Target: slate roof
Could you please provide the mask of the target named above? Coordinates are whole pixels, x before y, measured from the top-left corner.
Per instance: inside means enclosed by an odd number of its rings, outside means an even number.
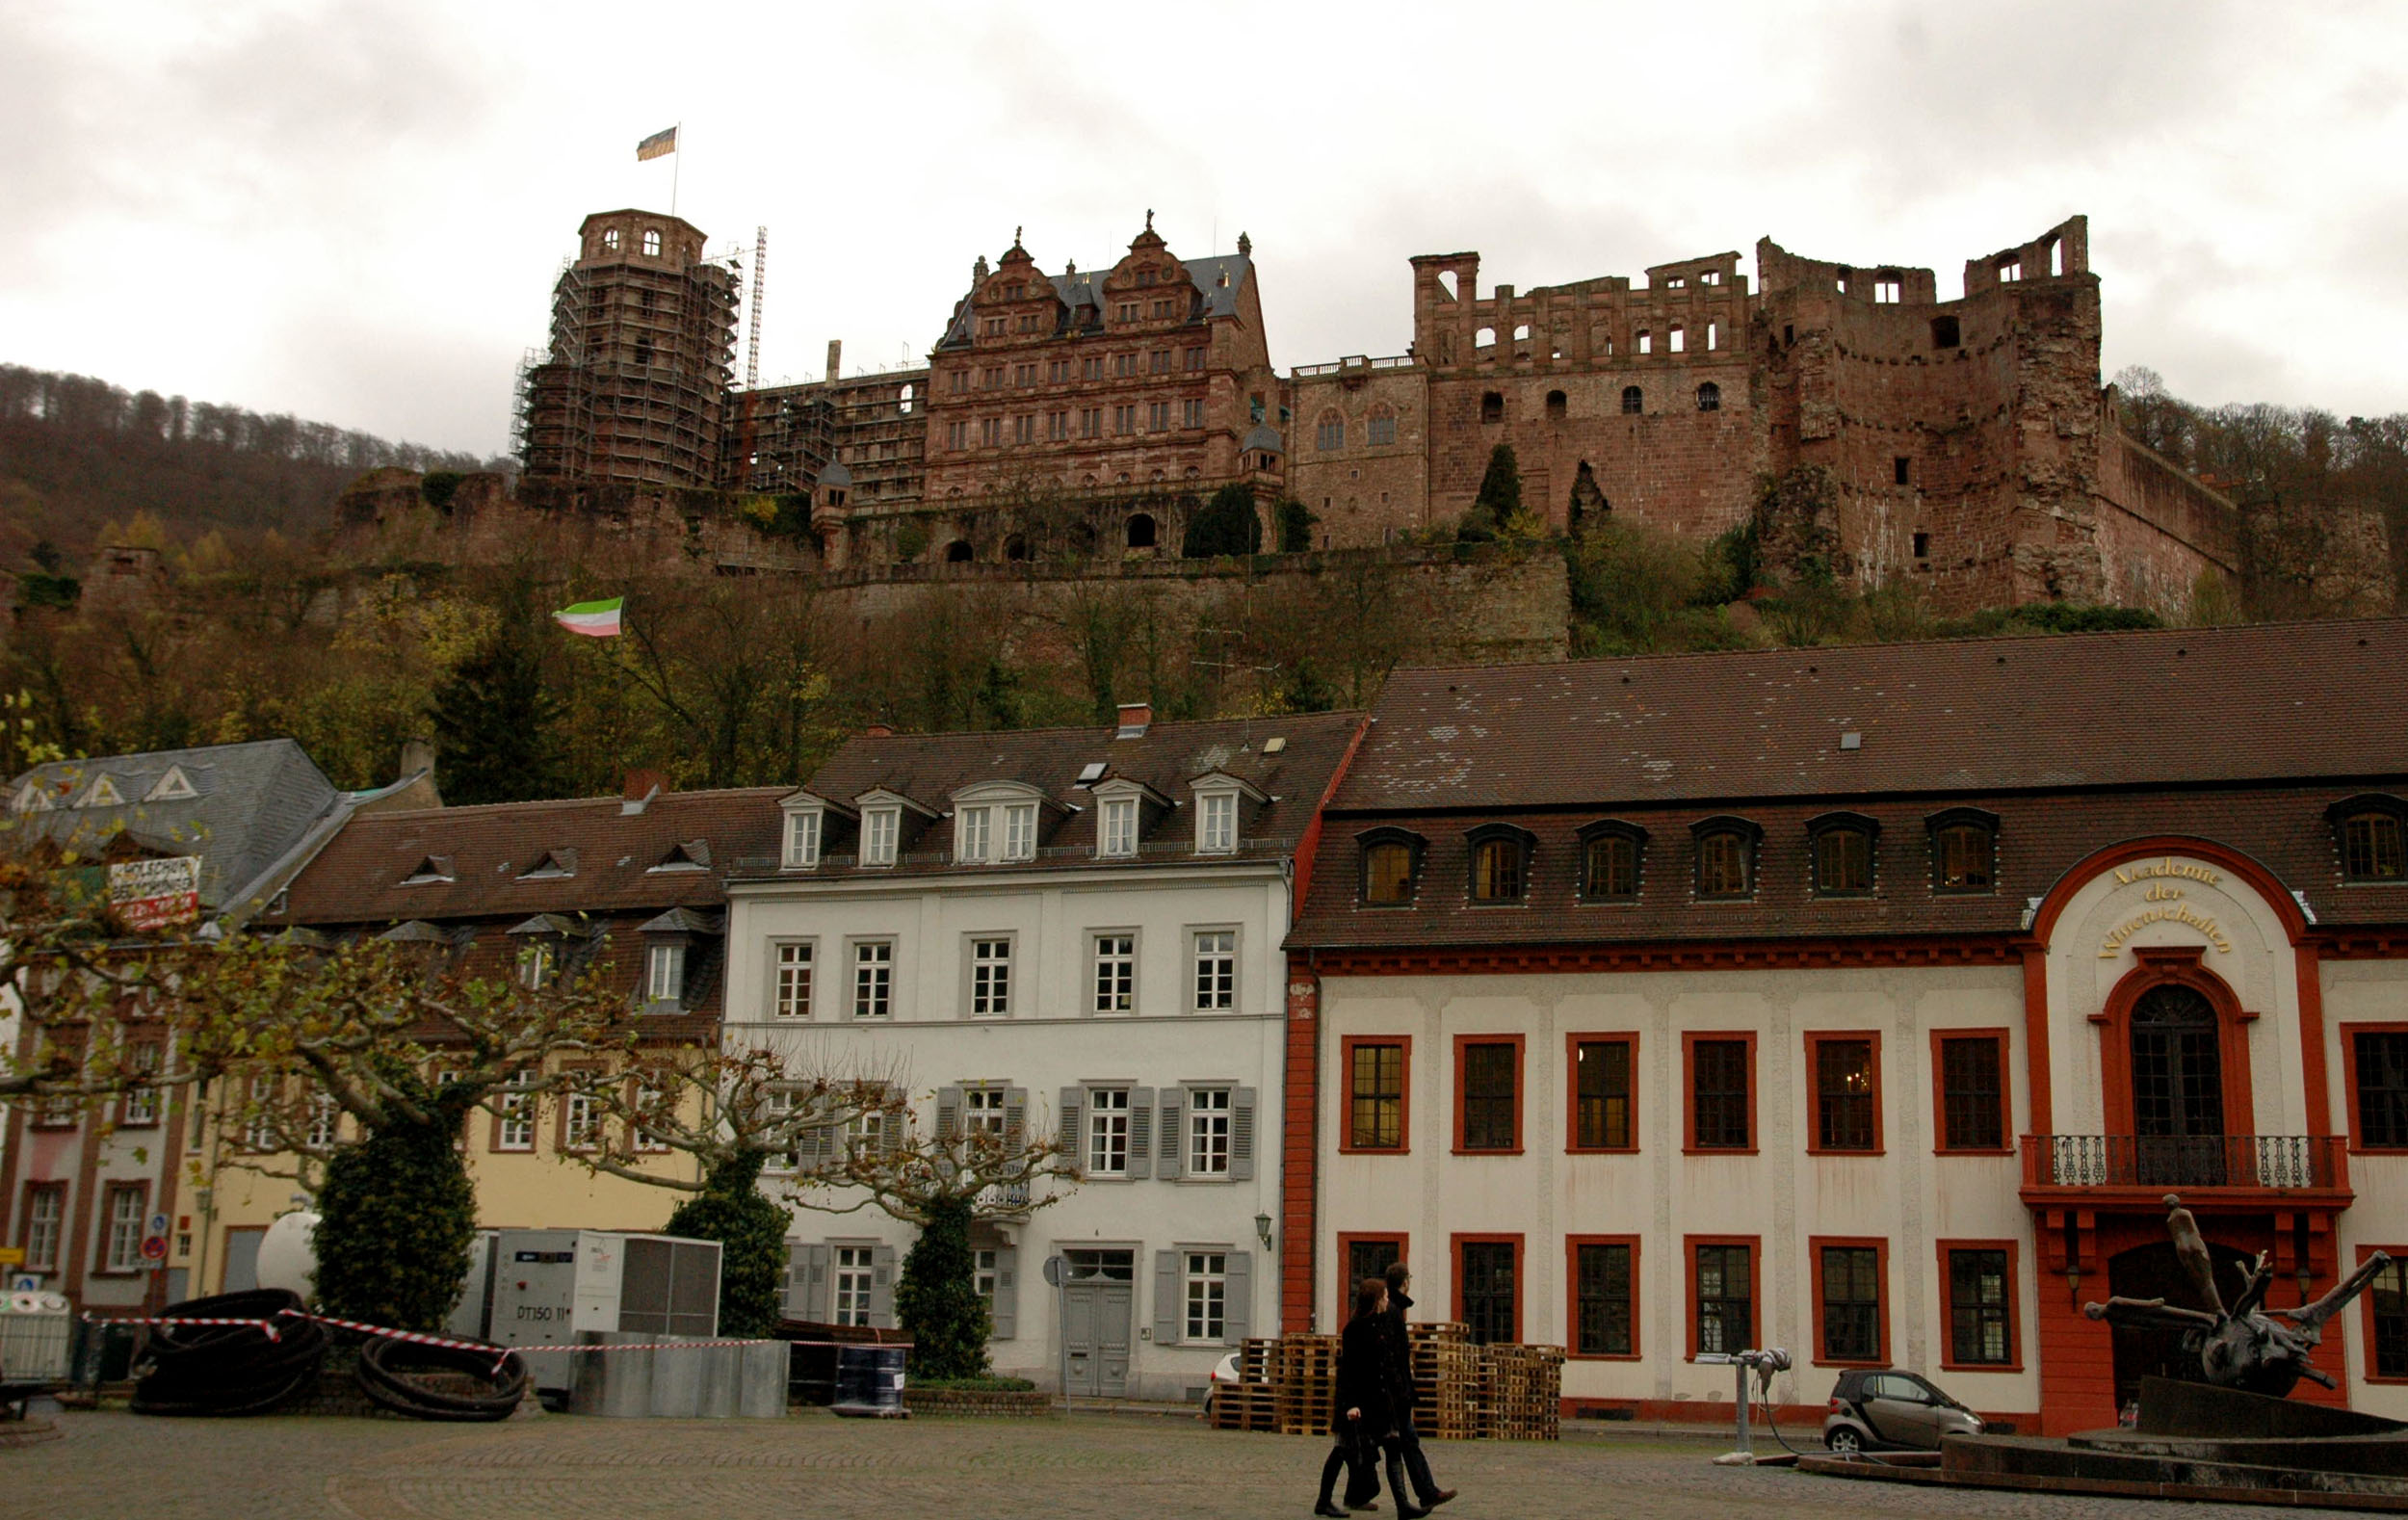
[[[1359,713],[1331,713],[1193,722],[1152,722],[1139,738],[1119,739],[1113,726],[854,738],[839,749],[806,783],[804,791],[842,805],[875,789],[893,791],[936,816],[914,842],[907,834],[899,865],[861,873],[884,877],[914,871],[1111,867],[1126,863],[1095,859],[1096,804],[1077,777],[1092,764],[1106,767],[1096,782],[1124,777],[1145,784],[1174,802],[1168,813],[1150,811],[1136,865],[1193,857],[1194,816],[1191,780],[1216,771],[1237,777],[1270,799],[1241,809],[1241,860],[1277,859],[1293,852],[1364,720]],[[1033,786],[1057,806],[1042,810],[1038,859],[1010,866],[950,866],[952,795],[967,787],[989,781],[1017,781]],[[829,838],[821,867],[811,871],[780,871],[772,855],[739,864],[730,876],[830,877],[854,874],[850,829]]]
[[[1374,721],[1326,815],[1309,889],[1289,942],[1294,948],[1511,945],[2019,933],[2026,905],[2084,857],[2110,845],[2161,834],[2211,838],[2252,856],[2305,899],[2322,929],[2408,924],[2408,884],[2343,883],[2328,806],[2362,792],[2408,793],[2408,620],[2380,620],[1398,671],[1374,711]],[[1971,805],[1999,819],[1994,889],[1961,896],[1934,891],[1929,825],[1938,814]],[[1877,824],[1875,891],[1858,899],[1814,895],[1808,823],[1845,809]],[[1696,898],[1692,825],[1735,815],[1762,828],[1755,896],[1741,903]],[[1639,894],[1634,902],[1584,903],[1577,892],[1584,827],[1611,819],[1647,831]],[[1527,900],[1503,906],[1469,902],[1469,832],[1505,822],[1532,834]],[[1358,904],[1360,835],[1387,826],[1426,840],[1414,904],[1398,909]]]
[[[95,855],[121,832],[147,852],[163,855],[198,854],[203,860],[200,893],[204,908],[217,911],[255,883],[315,826],[334,813],[346,799],[295,740],[273,740],[53,762],[34,768],[6,783],[10,832],[22,841],[46,841],[80,854]],[[171,771],[180,771],[193,796],[145,799]],[[104,777],[121,800],[115,804],[78,806]],[[29,805],[37,794],[51,805],[43,809]]]
[[[1233,254],[1180,260],[1202,301],[1191,321],[1236,316],[1240,292],[1251,273],[1250,255]],[[1102,283],[1117,266],[1116,262],[1100,269],[1047,275],[1065,308],[1062,331],[1082,324],[1077,314],[1082,305],[1100,313],[1104,300]],[[953,317],[937,345],[941,349],[970,342],[975,287],[956,301]],[[1228,283],[1220,283],[1225,273]]]

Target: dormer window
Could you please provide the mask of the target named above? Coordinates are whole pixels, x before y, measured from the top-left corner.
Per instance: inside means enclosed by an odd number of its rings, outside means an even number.
[[[1638,896],[1645,831],[1628,824],[1603,823],[1584,830],[1581,896],[1584,903],[1634,902]]]
[[[1988,893],[1994,890],[1999,819],[1994,814],[1972,808],[1953,808],[1926,820],[1929,832],[1934,892],[1946,894]]]
[[[553,943],[544,939],[536,939],[519,952],[519,979],[522,985],[529,990],[541,990],[552,983],[558,972],[558,951]]]
[[[1034,859],[1036,852],[1036,806],[1033,803],[1007,804],[1003,809],[1003,859],[1007,861],[1025,861]]]
[[[1098,853],[1110,858],[1126,858],[1137,854],[1138,837],[1139,800],[1134,797],[1105,799],[1101,804]]]
[[[95,779],[84,796],[79,805],[83,807],[94,807],[122,805],[122,796],[112,780],[105,774]]]
[[[2343,880],[2357,883],[2391,883],[2408,880],[2408,805],[2398,798],[2377,794],[2352,798],[2327,811],[2335,831]]]
[[[1368,906],[1408,906],[1415,896],[1423,841],[1401,830],[1387,829],[1367,834],[1359,841],[1361,877],[1359,890],[1362,903]]]
[[[682,1000],[685,987],[686,958],[687,947],[680,942],[652,945],[647,952],[645,974],[645,999],[650,1004],[673,1004]]]
[[[1234,792],[1206,793],[1199,797],[1197,851],[1206,853],[1233,852],[1237,847],[1237,796]]]
[[[401,882],[406,885],[447,883],[455,880],[452,857],[429,855],[424,857]]]
[[[671,847],[662,859],[647,869],[647,874],[699,872],[707,870],[710,863],[710,853],[707,841],[698,839],[679,843]]]
[[[1695,890],[1698,899],[1733,901],[1750,899],[1754,893],[1756,846],[1761,832],[1755,826],[1738,818],[1710,819],[1693,826],[1696,862]]]
[[[896,863],[901,813],[899,805],[866,807],[863,813],[860,861],[863,866],[890,867]]]
[[[550,879],[570,878],[576,874],[577,852],[574,849],[558,849],[546,852],[521,874],[519,879]]]
[[[983,863],[988,860],[990,849],[990,809],[982,807],[961,809],[956,818],[956,859],[964,863]]]
[[[819,809],[798,809],[786,813],[783,862],[786,867],[805,869],[817,867],[820,858],[824,813]]]
[[[955,859],[965,864],[1026,862],[1036,858],[1040,822],[1041,795],[1034,787],[1017,781],[988,781],[953,794],[955,812]]]
[[[1837,814],[1815,820],[1808,826],[1811,838],[1815,894],[1819,897],[1863,896],[1872,893],[1875,878],[1875,844],[1878,826],[1874,820],[1852,814]]]
[[[1470,837],[1470,900],[1480,904],[1511,904],[1523,902],[1527,889],[1531,837],[1521,830],[1499,825],[1475,831]]]
[[[160,801],[189,799],[197,796],[197,792],[179,766],[171,766],[149,790],[144,797],[144,801]]]
[[[54,805],[50,798],[39,782],[29,781],[19,792],[12,801],[12,810],[21,814],[51,810]]]

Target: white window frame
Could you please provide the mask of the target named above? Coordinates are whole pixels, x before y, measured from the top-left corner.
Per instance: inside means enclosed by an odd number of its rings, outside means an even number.
[[[992,1308],[999,1278],[1000,1251],[996,1247],[973,1249],[974,1271],[974,1289],[980,1297]]]
[[[1236,852],[1240,847],[1238,821],[1239,792],[1234,788],[1200,791],[1196,794],[1197,809],[1195,850],[1198,854],[1223,854]]]
[[[783,856],[786,867],[797,869],[814,868],[820,863],[824,813],[822,808],[798,808],[787,812]]]
[[[594,1095],[585,1092],[570,1092],[564,1100],[562,1141],[563,1150],[581,1153],[600,1148],[602,1133],[601,1114]]]
[[[147,1210],[147,1201],[143,1188],[119,1184],[109,1186],[107,1194],[109,1214],[106,1223],[106,1240],[103,1271],[113,1273],[138,1272],[145,1266],[142,1253],[143,1233]],[[132,1207],[130,1213],[125,1208],[130,1199]]]
[[[844,1124],[844,1137],[848,1155],[874,1154],[883,1145],[889,1114],[883,1109],[867,1109],[854,1113]]]
[[[1010,1017],[1012,1010],[1012,984],[1017,936],[1008,932],[991,932],[967,935],[964,948],[967,983],[963,1008],[970,1018],[983,1019]]]
[[[864,1245],[838,1245],[834,1247],[830,1285],[830,1310],[833,1323],[865,1328],[869,1323],[874,1289],[874,1260],[876,1246]]]
[[[1003,819],[1000,859],[1008,862],[1027,862],[1036,857],[1037,805],[1033,802],[1004,804],[999,810]]]
[[[1101,800],[1098,832],[1098,856],[1105,858],[1131,858],[1138,854],[1139,800],[1136,796],[1107,798]]]
[[[263,1075],[255,1075],[250,1078],[248,1088],[248,1103],[253,1111],[245,1129],[244,1147],[254,1152],[267,1152],[275,1145],[275,1128],[270,1108],[277,1098],[276,1084],[273,1078]]]
[[[687,946],[679,941],[650,945],[647,949],[645,963],[646,1002],[653,1005],[679,1003],[685,994],[687,957]]]
[[[772,1017],[781,1020],[806,1020],[813,1017],[816,987],[816,940],[797,940],[773,942],[771,985]]]
[[[1129,1174],[1131,1116],[1133,1110],[1132,1088],[1124,1087],[1088,1088],[1085,1092],[1086,1140],[1082,1167],[1090,1178],[1124,1178]],[[1109,1165],[1117,1147],[1117,1166]]]
[[[893,1012],[896,941],[890,938],[874,938],[851,941],[849,958],[851,972],[851,1006],[852,1019],[862,1022],[892,1022]],[[869,993],[875,985],[875,996]]]
[[[640,1121],[631,1118],[628,1125],[631,1148],[638,1154],[666,1154],[672,1147],[643,1128]],[[634,1098],[636,1114],[652,1112],[666,1095],[663,1088],[653,1084],[640,1082],[636,1088]]]
[[[536,1149],[537,1114],[533,1094],[510,1089],[531,1087],[537,1077],[533,1067],[516,1071],[502,1088],[498,1108],[494,1150],[498,1152],[528,1153]]]
[[[1190,1008],[1198,1012],[1235,1012],[1239,1008],[1241,940],[1237,928],[1230,926],[1192,928],[1189,932]],[[1207,983],[1208,960],[1216,966],[1225,958],[1225,971],[1215,975],[1215,983]],[[1207,943],[1226,939],[1225,945]]]
[[[1090,932],[1088,1012],[1100,1015],[1131,1014],[1136,1011],[1139,935],[1135,930],[1104,930]]]
[[[901,806],[889,804],[865,808],[862,815],[860,863],[864,867],[892,867],[897,863],[901,815]]]
[[[33,1272],[47,1272],[57,1271],[65,1219],[66,1189],[60,1187],[42,1187],[30,1191],[23,1245],[25,1252],[24,1270]]]
[[[531,991],[540,991],[550,984],[558,968],[557,947],[546,937],[535,936],[519,952],[519,981],[522,987]]]
[[[795,1111],[798,1095],[792,1088],[772,1088],[764,1092],[763,1109],[767,1119],[782,1124]],[[765,1169],[776,1171],[793,1171],[799,1166],[798,1148],[800,1137],[792,1137],[795,1142],[773,1153],[765,1165]]]
[[[1234,1089],[1226,1087],[1196,1087],[1186,1089],[1187,1115],[1182,1175],[1187,1177],[1230,1180],[1234,1119]],[[1206,1165],[1217,1155],[1218,1165]]]
[[[1183,1343],[1218,1342],[1227,1339],[1227,1259],[1230,1251],[1181,1248],[1181,1322]]]
[[[1008,1122],[1006,1114],[1007,1088],[1000,1085],[964,1088],[962,1115],[960,1121],[962,1135],[967,1138],[981,1134],[992,1135],[999,1142],[1008,1136]]]
[[[983,864],[989,860],[992,849],[992,810],[983,806],[959,808],[956,814],[955,857],[957,862],[967,864]]]
[[[159,1123],[162,1108],[160,1088],[154,1086],[126,1088],[120,1102],[118,1124],[123,1127],[150,1126]],[[127,1061],[131,1073],[137,1076],[155,1073],[161,1064],[163,1050],[158,1043],[145,1041],[131,1045],[127,1051]]]
[[[322,1149],[332,1146],[338,1137],[341,1112],[340,1106],[330,1094],[321,1092],[313,1095],[310,1101],[308,1121],[305,1132],[305,1142],[313,1148]]]

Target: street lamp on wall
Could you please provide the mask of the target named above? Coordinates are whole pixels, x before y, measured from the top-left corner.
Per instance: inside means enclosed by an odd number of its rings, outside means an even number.
[[[1273,1243],[1273,1222],[1268,1213],[1256,1215],[1254,1221],[1257,1234],[1266,1251],[1271,1250]]]

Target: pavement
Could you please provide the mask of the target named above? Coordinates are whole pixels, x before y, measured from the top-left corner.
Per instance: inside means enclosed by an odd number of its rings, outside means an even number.
[[[1026,1420],[844,1421],[816,1411],[778,1421],[636,1421],[553,1415],[474,1427],[341,1418],[165,1419],[107,1411],[59,1415],[63,1438],[0,1453],[0,1520],[465,1520],[599,1514],[617,1520],[830,1516],[850,1520],[927,1520],[930,1517],[1297,1517],[1308,1514],[1325,1444],[1319,1439],[1213,1431],[1195,1421],[1107,1412]],[[1867,1484],[1771,1468],[1715,1468],[1709,1459],[1728,1439],[1578,1432],[1557,1443],[1425,1443],[1440,1481],[1462,1490],[1443,1519],[1609,1515],[1620,1520],[1843,1520],[1939,1516],[2267,1520],[2272,1513],[2332,1513]]]

